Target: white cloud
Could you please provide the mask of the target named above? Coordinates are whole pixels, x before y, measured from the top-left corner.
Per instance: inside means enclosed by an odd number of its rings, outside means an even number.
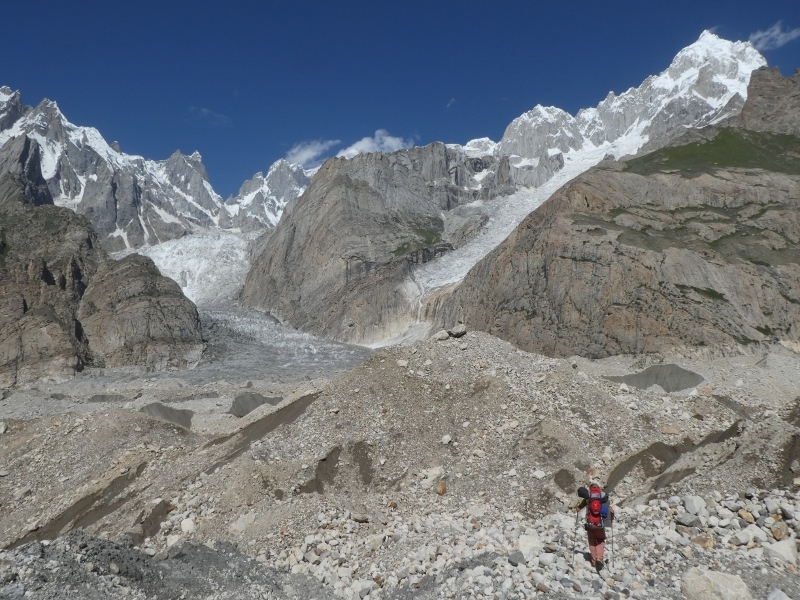
[[[204,124],[214,126],[224,126],[229,125],[233,122],[231,118],[223,114],[217,113],[207,108],[190,106],[189,108],[190,114],[190,120],[196,124]]]
[[[779,48],[800,37],[800,28],[796,28],[792,30],[784,30],[781,20],[767,30],[760,30],[750,35],[749,40],[758,51],[767,51]]]
[[[392,152],[413,146],[413,140],[405,140],[400,137],[391,136],[385,129],[378,129],[373,137],[365,137],[337,153],[337,157],[351,158],[361,153],[384,152]]]
[[[448,110],[456,101],[456,99],[455,98],[451,98],[447,104],[446,107]]]
[[[306,168],[312,168],[320,165],[322,160],[329,149],[341,143],[340,140],[313,140],[295,144],[287,153],[286,158],[290,163],[299,164]]]

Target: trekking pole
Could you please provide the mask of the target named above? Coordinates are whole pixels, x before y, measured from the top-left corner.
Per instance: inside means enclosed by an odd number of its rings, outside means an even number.
[[[611,564],[613,570],[615,563],[614,537],[614,532],[613,519],[612,517],[611,524]]]
[[[578,532],[578,520],[579,510],[575,509],[575,525],[573,541],[572,562],[573,571],[574,571],[575,561],[575,555],[577,546]]]

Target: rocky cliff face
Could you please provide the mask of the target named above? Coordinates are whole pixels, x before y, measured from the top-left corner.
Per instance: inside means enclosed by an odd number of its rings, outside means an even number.
[[[601,168],[585,174],[559,192],[528,218],[504,243],[471,271],[452,300],[458,309],[449,311],[449,321],[462,319],[471,326],[487,330],[523,348],[555,355],[601,357],[621,353],[660,352],[683,346],[732,346],[764,341],[797,342],[800,331],[800,229],[796,214],[800,205],[800,176],[725,168],[687,180],[676,174],[645,175]]]
[[[403,283],[413,263],[425,261],[453,246],[469,227],[482,219],[482,214],[458,210],[465,204],[487,196],[489,187],[478,188],[474,180],[476,169],[483,166],[461,152],[439,143],[389,154],[378,153],[358,156],[352,159],[331,159],[322,166],[307,191],[287,208],[279,226],[270,237],[248,276],[241,300],[245,306],[271,312],[289,324],[343,341],[380,339],[395,330],[399,313],[407,320],[408,292]]]
[[[788,78],[783,77],[777,68],[763,67],[752,73],[753,86],[750,91],[747,102],[740,116],[734,122],[744,128],[755,131],[764,131],[779,134],[786,134],[800,137],[800,69],[797,69],[792,77]]]
[[[442,324],[463,319],[469,326],[484,329],[525,348],[556,355],[601,357],[621,353],[658,352],[684,347],[726,347],[768,341],[796,345],[800,336],[800,159],[800,138],[784,134],[800,113],[794,80],[776,80],[774,71],[762,70],[754,75],[742,118],[731,122],[734,126],[705,131],[697,141],[676,145],[625,163],[607,162],[572,181],[523,222],[505,242],[473,269],[439,315]],[[743,123],[753,125],[758,131],[743,128]]]
[[[731,43],[705,31],[698,41],[680,52],[667,70],[617,97],[612,93],[595,108],[584,110],[574,117],[557,108],[538,106],[511,123],[499,144],[485,138],[460,146],[433,146],[396,153],[360,156],[350,161],[338,159],[326,163],[309,189],[290,206],[249,275],[242,298],[247,306],[270,311],[291,325],[345,341],[371,343],[393,335],[416,321],[420,291],[413,279],[413,266],[469,242],[489,219],[484,208],[468,203],[488,199],[526,186],[539,187],[568,165],[572,173],[590,168],[606,155],[633,155],[645,146],[657,148],[691,128],[739,113],[752,71],[766,62],[749,43]]]
[[[151,369],[186,367],[196,363],[202,350],[200,324],[195,307],[182,294],[174,282],[160,276],[150,260],[138,256],[119,262],[108,259],[87,219],[65,208],[54,206],[47,184],[40,171],[40,149],[36,142],[26,137],[19,137],[5,145],[0,153],[0,318],[0,387],[21,384],[45,377],[67,377],[86,366],[141,365]]]

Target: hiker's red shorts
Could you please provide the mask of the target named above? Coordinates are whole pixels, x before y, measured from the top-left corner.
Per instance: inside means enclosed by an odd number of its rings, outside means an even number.
[[[589,546],[593,565],[595,560],[601,560],[604,555],[604,549],[606,537],[605,529],[587,530]]]

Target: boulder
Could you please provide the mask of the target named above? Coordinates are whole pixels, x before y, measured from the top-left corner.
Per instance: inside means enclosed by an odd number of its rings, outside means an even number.
[[[184,297],[176,283],[161,276],[150,259],[134,256],[119,262],[110,259],[100,246],[96,235],[87,219],[65,208],[54,206],[35,159],[39,145],[26,138],[15,138],[0,149],[0,386],[5,387],[39,380],[69,378],[85,366],[120,366],[137,365],[152,369],[188,367],[196,363],[203,347],[199,320],[195,306]]]
[[[693,566],[684,576],[681,581],[681,591],[688,600],[754,600],[745,582],[739,576],[709,570]]]
[[[779,560],[785,564],[798,565],[798,559],[797,542],[795,538],[789,538],[770,544],[764,544],[763,548],[765,555],[768,559],[774,559]]]
[[[459,338],[464,336],[468,332],[465,324],[461,323],[446,331],[451,336],[455,338]]]
[[[684,506],[687,512],[693,515],[698,515],[702,509],[706,508],[706,502],[702,497],[694,495],[696,496],[686,496],[684,499]]]
[[[526,562],[530,562],[534,557],[539,555],[543,548],[543,544],[537,534],[524,534],[519,536],[518,545],[519,551],[522,553]]]

